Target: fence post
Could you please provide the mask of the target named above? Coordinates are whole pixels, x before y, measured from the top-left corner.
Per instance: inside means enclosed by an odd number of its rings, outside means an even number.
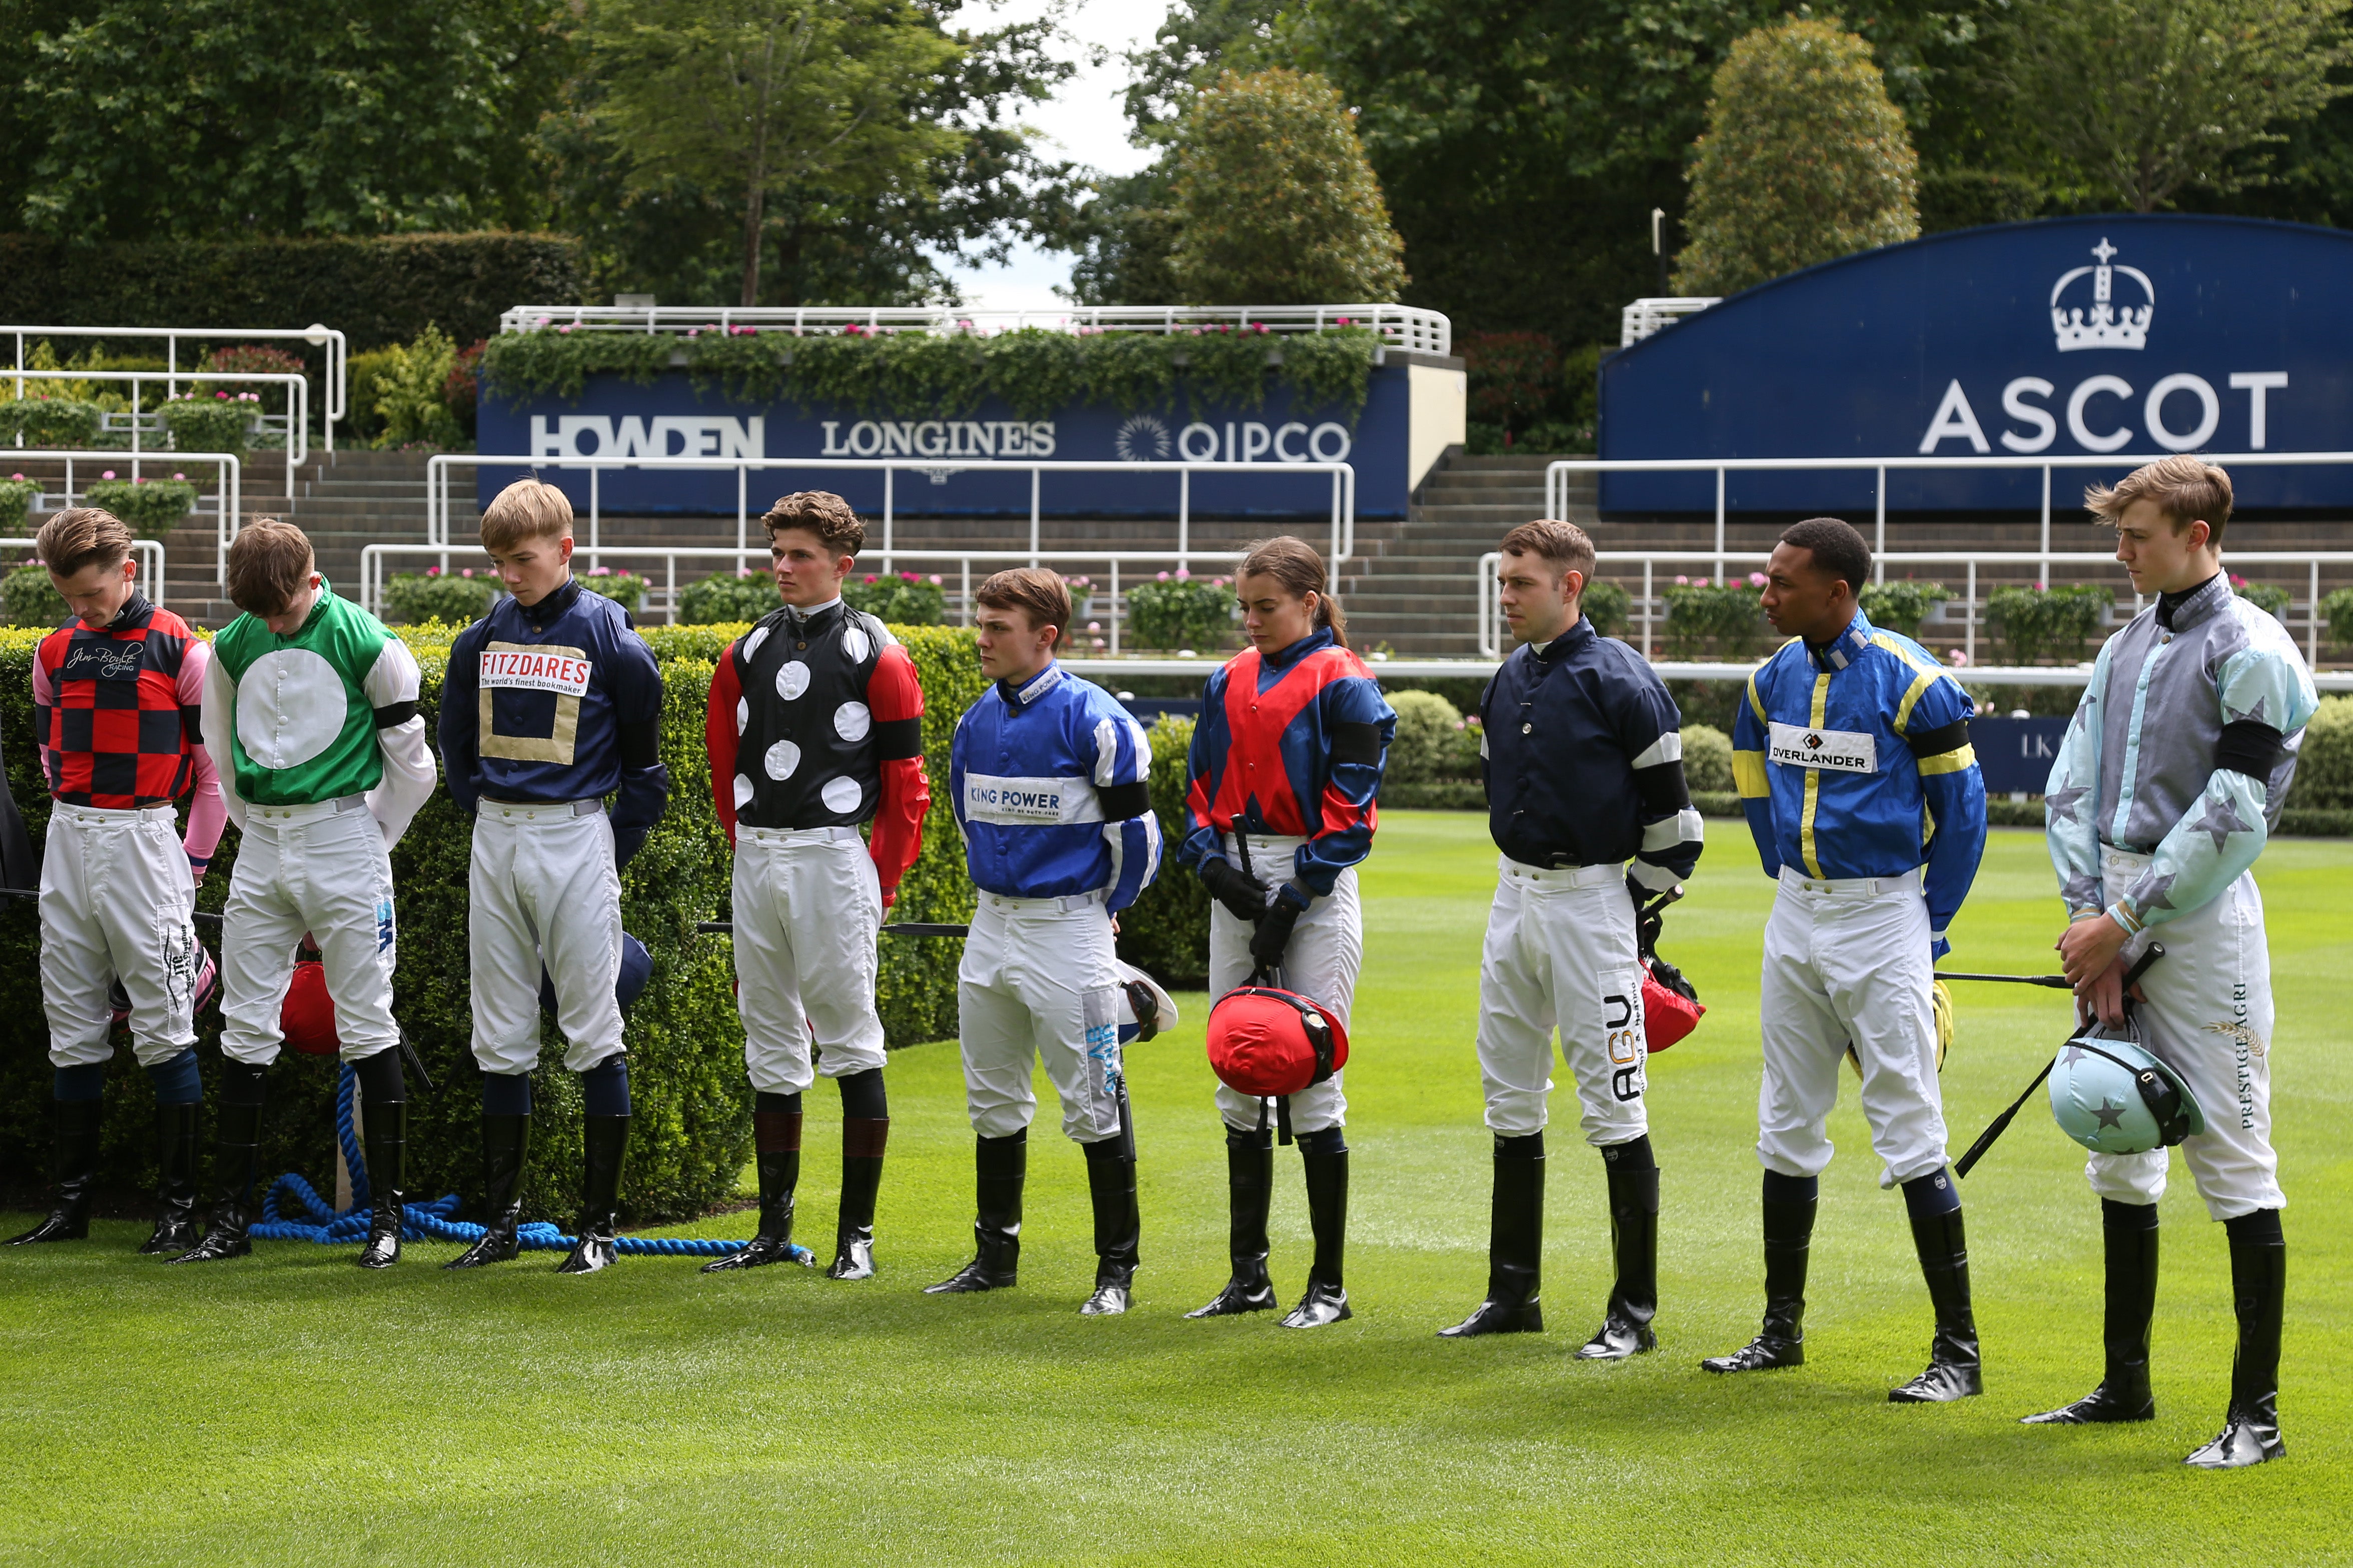
[[[1715,529],[1715,559],[1714,564],[1714,576],[1720,581],[1725,576],[1724,557],[1725,549],[1726,489],[1725,468],[1720,465],[1716,469],[1716,487]]]
[[[2042,468],[2042,485],[2040,548],[2041,557],[2038,563],[2038,587],[2047,591],[2049,587],[2049,555],[2051,552],[2051,515],[2052,466],[2046,462]]]
[[[1033,465],[1030,469],[1031,484],[1029,531],[1030,567],[1035,568],[1039,564],[1038,557],[1040,546],[1040,489],[1042,470]]]
[[[2319,591],[2320,563],[2316,558],[2309,563],[2309,594],[2307,625],[2307,666],[2316,668],[2321,595]]]
[[[1972,559],[1967,563],[1967,602],[1964,608],[1965,644],[1964,656],[1968,664],[1973,667],[1976,662],[1976,649],[1978,617],[1977,601],[1978,594],[1976,560]]]
[[[1883,464],[1876,471],[1876,519],[1874,550],[1874,582],[1883,584],[1885,579],[1885,567],[1883,560],[1885,549],[1887,469]]]

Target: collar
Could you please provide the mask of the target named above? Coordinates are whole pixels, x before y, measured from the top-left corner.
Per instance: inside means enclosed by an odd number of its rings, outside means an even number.
[[[537,631],[572,609],[585,590],[577,577],[568,576],[564,584],[533,605],[526,606],[515,600],[514,607]]]
[[[1261,655],[1262,663],[1276,670],[1288,669],[1308,655],[1322,648],[1335,646],[1334,633],[1327,627],[1318,629],[1271,655]]]
[[[838,595],[819,605],[805,609],[787,605],[783,606],[788,627],[814,629],[833,612],[842,608],[844,601]]]
[[[997,690],[1008,706],[1018,711],[1032,706],[1058,687],[1064,678],[1064,673],[1058,661],[1050,661],[1046,668],[1018,689],[1003,679],[996,683]]]
[[[281,643],[301,637],[317,626],[329,610],[331,604],[335,596],[330,582],[322,575],[320,585],[312,608],[301,626],[295,632],[283,634],[270,633]]]
[[[2226,573],[2219,571],[2200,584],[2189,589],[2159,595],[2155,616],[2159,626],[2168,632],[2185,632],[2218,612],[2233,595]]]
[[[1819,647],[1809,640],[1804,643],[1807,656],[1818,670],[1831,673],[1845,669],[1870,648],[1873,627],[1862,612],[1858,610],[1844,631],[1827,644]]]
[[[1567,628],[1546,642],[1527,644],[1530,654],[1535,661],[1548,665],[1556,659],[1590,646],[1599,638],[1589,620],[1580,613],[1579,618]]]
[[[137,629],[146,624],[152,616],[154,606],[135,590],[112,619],[100,630],[106,636]]]

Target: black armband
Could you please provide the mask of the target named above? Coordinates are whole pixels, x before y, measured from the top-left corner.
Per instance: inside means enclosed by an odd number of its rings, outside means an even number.
[[[658,765],[659,759],[659,721],[658,718],[633,722],[626,722],[617,726],[617,749],[620,763],[625,770],[635,771]]]
[[[381,730],[400,726],[417,716],[420,708],[417,700],[412,700],[378,707],[374,710],[375,727]]]
[[[1934,729],[1908,733],[1905,737],[1907,747],[1915,758],[1925,758],[1957,751],[1970,743],[1968,720],[1964,718]]]
[[[923,753],[921,716],[878,721],[872,728],[878,758],[884,761],[903,760],[920,757]]]
[[[2280,762],[2284,749],[2284,736],[2278,729],[2255,720],[2242,720],[2226,723],[2221,730],[2216,753],[2217,771],[2234,771],[2265,784]]]
[[[1645,815],[1654,816],[1677,813],[1691,804],[1683,762],[1679,759],[1632,771],[1632,778]]]
[[[1359,721],[1342,721],[1333,725],[1329,754],[1334,766],[1349,763],[1377,765],[1381,762],[1383,749],[1377,727],[1374,723]]]
[[[1106,821],[1123,821],[1147,814],[1151,809],[1149,787],[1145,782],[1137,782],[1097,787],[1097,799]]]
[[[181,710],[184,733],[189,744],[201,747],[204,743],[201,729],[201,705],[183,705]]]

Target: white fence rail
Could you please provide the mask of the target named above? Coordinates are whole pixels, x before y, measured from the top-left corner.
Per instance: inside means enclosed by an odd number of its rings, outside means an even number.
[[[14,334],[16,359],[10,374],[18,380],[15,395],[23,397],[22,381],[27,374],[26,355],[27,340],[64,337],[103,339],[163,339],[166,345],[168,395],[176,395],[178,380],[195,379],[195,372],[182,373],[176,368],[181,340],[219,344],[224,339],[299,341],[327,349],[324,374],[323,448],[334,451],[333,424],[348,416],[348,349],[344,332],[316,323],[302,329],[243,329],[0,325],[0,333]],[[76,379],[92,376],[95,372],[71,373]]]
[[[1648,297],[1637,300],[1621,309],[1621,347],[1629,347],[1687,316],[1697,313],[1718,303],[1721,297]]]
[[[165,578],[165,549],[161,542],[135,538],[132,542],[133,552],[140,561],[140,592],[152,603],[162,605]],[[35,542],[28,538],[0,538],[0,551],[19,552],[29,557],[35,549]],[[18,562],[13,564],[22,565],[27,563]]]
[[[171,373],[148,371],[23,371],[11,373],[17,381],[128,381],[132,384],[131,418],[126,426],[132,445],[120,455],[134,458],[170,452],[170,447],[142,447],[142,435],[161,430],[160,415],[142,412],[142,386],[148,383],[170,380],[195,382],[254,382],[289,385],[294,409],[286,416],[255,416],[264,428],[279,428],[286,438],[286,495],[292,499],[295,468],[307,461],[308,382],[294,373],[180,373],[174,378]],[[37,457],[49,455],[47,448],[21,447],[12,449]]]
[[[99,449],[29,449],[19,456],[36,466],[56,462],[63,463],[62,490],[53,495],[45,490],[32,504],[31,512],[61,510],[79,503],[77,499],[87,491],[88,474],[78,487],[76,467],[95,468],[100,464],[129,464],[131,482],[153,476],[141,474],[142,464],[185,470],[185,466],[211,464],[215,472],[211,507],[207,509],[201,484],[191,516],[214,515],[216,537],[216,583],[225,584],[226,550],[237,533],[241,514],[241,459],[235,454],[223,453],[150,451],[142,454]],[[148,595],[160,604],[162,546],[157,546],[157,591]],[[102,479],[107,470],[100,468],[98,476]]]

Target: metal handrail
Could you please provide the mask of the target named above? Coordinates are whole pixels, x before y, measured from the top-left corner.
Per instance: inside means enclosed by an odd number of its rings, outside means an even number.
[[[1621,309],[1621,348],[1634,344],[1678,321],[1720,303],[1721,297],[1667,296],[1640,298]]]
[[[26,458],[37,464],[61,460],[65,468],[61,500],[71,506],[75,493],[74,468],[76,462],[121,462],[129,458],[132,482],[138,482],[142,462],[167,458],[172,465],[207,463],[215,465],[216,584],[225,585],[226,551],[237,531],[241,510],[241,458],[234,453],[163,452],[130,453],[95,448],[91,449],[26,449]],[[190,516],[204,512],[202,486]]]
[[[20,383],[29,380],[79,381],[83,380],[126,381],[132,382],[132,443],[127,454],[135,458],[144,455],[140,445],[141,383],[158,380],[266,382],[290,384],[298,409],[289,416],[285,491],[290,500],[294,495],[294,470],[308,460],[307,436],[308,395],[307,378],[294,373],[164,372],[142,371],[54,371],[19,370],[9,374]],[[39,453],[48,449],[18,446],[11,451]]]
[[[349,353],[344,332],[315,323],[304,329],[221,329],[15,325],[0,325],[0,333],[15,333],[16,363],[10,374],[23,377],[26,337],[164,338],[167,345],[167,377],[179,378],[176,363],[178,343],[182,338],[215,342],[223,338],[299,340],[327,349],[323,380],[326,395],[322,425],[325,451],[335,451],[333,424],[347,416]],[[16,395],[23,396],[20,384]]]
[[[161,542],[135,538],[132,542],[133,552],[141,558],[142,594],[153,604],[161,605],[165,577],[165,549]],[[32,550],[37,542],[27,538],[0,537],[0,548]]]

